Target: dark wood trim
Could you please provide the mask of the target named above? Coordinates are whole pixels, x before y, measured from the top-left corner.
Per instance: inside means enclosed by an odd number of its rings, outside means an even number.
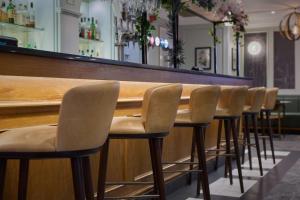
[[[71,78],[78,79],[110,80],[131,81],[151,82],[174,83],[207,84],[238,85],[252,85],[252,79],[223,75],[217,75],[209,73],[180,69],[176,69],[132,63],[120,62],[111,60],[99,59],[83,58],[67,54],[59,54],[51,52],[46,52],[34,50],[28,50],[19,48],[5,47],[0,47],[0,75],[30,76],[35,77]]]

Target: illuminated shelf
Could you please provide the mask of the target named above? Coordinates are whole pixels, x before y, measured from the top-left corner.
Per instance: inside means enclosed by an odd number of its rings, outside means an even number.
[[[80,38],[79,42],[80,40],[80,44],[92,45],[93,44],[100,44],[104,42],[101,40],[94,40],[82,38]]]
[[[44,31],[44,28],[40,28],[34,27],[36,28],[31,27],[27,27],[22,25],[13,24],[4,22],[0,22],[0,29],[2,29],[3,31],[3,29],[12,31],[23,32],[35,32]]]

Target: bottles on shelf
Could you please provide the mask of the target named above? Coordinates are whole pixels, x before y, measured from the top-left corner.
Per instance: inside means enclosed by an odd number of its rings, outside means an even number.
[[[12,0],[9,0],[9,5],[8,3],[7,9],[8,23],[10,23],[14,24],[15,22],[16,9],[14,4],[13,4]]]
[[[16,7],[16,5],[13,0],[9,0],[8,3],[6,0],[2,0],[0,12],[0,22],[15,24],[28,27],[35,28],[36,21],[35,16],[35,10],[34,3],[31,1],[24,1],[24,3],[19,3]]]
[[[94,17],[90,18],[88,18],[84,17],[80,19],[79,37],[86,39],[93,40],[101,41],[100,40],[100,32],[98,28],[98,22]]]
[[[94,57],[100,57],[100,52],[94,49],[89,49],[83,50],[85,49],[80,49],[79,52],[81,56]]]

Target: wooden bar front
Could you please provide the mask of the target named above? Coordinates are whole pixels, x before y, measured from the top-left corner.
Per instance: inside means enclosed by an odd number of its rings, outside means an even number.
[[[185,84],[180,108],[187,108],[190,92],[200,84],[241,85],[251,85],[251,79],[247,79],[224,76],[217,76],[201,73],[192,73],[184,71],[166,70],[159,68],[152,67],[148,69],[144,66],[127,66],[123,63],[110,62],[103,60],[92,61],[82,60],[71,60],[67,58],[59,58],[55,56],[36,56],[32,52],[28,53],[8,52],[0,48],[0,130],[43,124],[51,124],[56,123],[60,104],[63,94],[69,89],[78,85],[98,82],[104,80],[121,80],[121,90],[115,117],[140,113],[141,104],[144,92],[148,88],[161,84],[179,82]],[[58,200],[73,199],[73,194],[71,170],[69,160],[35,160],[30,162],[30,168],[28,194],[28,200]],[[127,180],[143,180],[148,178],[151,172],[150,158],[147,141],[139,140],[116,140],[111,143],[109,152],[108,181]],[[190,148],[192,135],[191,129],[185,128],[174,128],[165,140],[163,156],[165,161],[183,161],[189,159]],[[10,161],[8,165],[5,190],[5,199],[17,199],[18,161]],[[114,188],[108,188],[110,195],[117,193],[127,193],[134,194],[150,189],[143,187],[130,187],[125,190],[122,186]],[[206,135],[206,146],[214,148],[216,141],[216,123],[214,122],[209,128]],[[97,180],[99,154],[92,157],[92,168],[95,188]],[[169,181],[181,174],[166,174],[165,178]]]

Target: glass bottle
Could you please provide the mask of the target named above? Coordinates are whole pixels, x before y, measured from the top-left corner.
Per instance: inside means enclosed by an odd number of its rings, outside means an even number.
[[[5,1],[2,1],[1,5],[0,16],[0,21],[5,22],[7,21],[6,4]]]
[[[35,25],[35,14],[34,5],[32,1],[30,4],[29,17],[30,15],[29,23],[31,28],[32,26],[34,29]]]
[[[14,24],[15,22],[15,6],[12,1],[13,0],[9,0],[9,4],[8,4],[7,8],[8,22]]]
[[[20,3],[18,6],[18,8],[16,12],[16,24],[20,25],[24,25],[24,21],[23,19],[24,13],[23,8],[23,4]]]
[[[90,27],[91,35],[91,39],[94,40],[96,39],[96,27],[94,17],[92,17],[92,19]]]
[[[100,41],[100,31],[98,29],[98,20],[96,20],[96,25],[95,23],[96,29],[96,38],[95,39],[99,41]]]
[[[24,10],[23,8],[24,12],[24,24],[25,26],[29,26],[30,16],[29,18],[28,6],[26,5],[24,5]]]
[[[86,26],[87,32],[87,38],[90,39],[91,39],[91,35],[92,37],[91,33],[90,24],[91,24],[90,22],[90,18],[88,18]]]

